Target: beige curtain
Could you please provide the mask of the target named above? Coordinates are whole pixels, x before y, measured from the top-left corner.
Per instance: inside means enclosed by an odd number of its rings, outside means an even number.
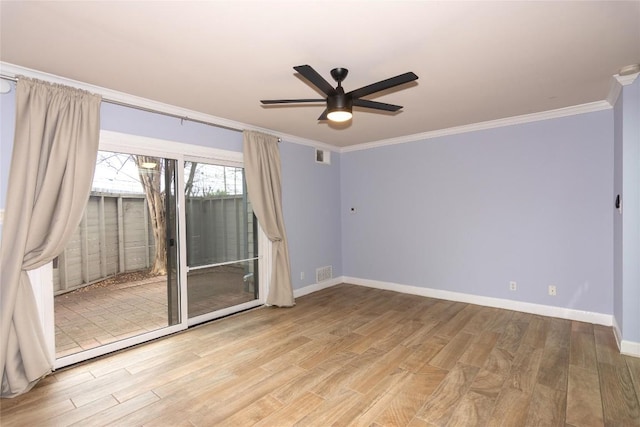
[[[16,125],[4,220],[2,228],[0,286],[0,363],[2,367],[1,397],[13,397],[28,391],[41,378],[51,372],[53,361],[47,350],[31,284],[26,272],[46,264],[61,252],[79,223],[89,195],[98,147],[100,97],[86,92],[20,77],[16,91]]]
[[[281,172],[280,156],[277,137],[253,131],[244,131],[244,164],[246,181],[249,195],[254,212],[261,226],[272,244],[272,252],[273,262],[271,279],[266,304],[284,307],[294,306],[294,302],[288,249],[282,209]]]

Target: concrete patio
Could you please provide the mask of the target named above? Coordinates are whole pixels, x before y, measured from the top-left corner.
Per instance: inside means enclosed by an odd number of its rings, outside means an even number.
[[[96,284],[68,293],[56,296],[54,300],[55,310],[56,356],[58,358],[168,326],[166,276],[157,276],[142,280],[104,285]],[[242,271],[230,271],[230,269],[218,269],[218,270],[189,275],[189,317],[195,316],[255,299],[253,292],[245,291],[242,280]]]

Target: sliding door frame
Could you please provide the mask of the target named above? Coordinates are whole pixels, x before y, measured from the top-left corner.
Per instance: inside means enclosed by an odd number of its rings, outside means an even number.
[[[173,325],[108,344],[59,358],[55,359],[55,320],[53,290],[50,264],[44,266],[30,274],[40,310],[42,323],[49,349],[51,360],[54,360],[54,369],[58,369],[72,364],[149,341],[173,333],[184,330],[193,325],[231,314],[238,311],[265,304],[271,273],[271,244],[258,223],[259,289],[258,299],[191,319],[188,318],[186,246],[186,222],[184,186],[184,161],[197,159],[208,163],[229,165],[243,167],[243,152],[236,152],[116,132],[101,130],[100,137],[99,150],[159,157],[176,161],[176,178],[175,182],[177,197],[179,285],[180,307],[179,322]]]
[[[232,307],[228,307],[187,319],[187,324],[191,326],[229,315],[236,312],[264,305],[267,291],[266,285],[270,276],[270,250],[271,246],[268,239],[258,223],[258,285],[258,298]],[[201,153],[184,155],[179,172],[184,180],[184,162],[189,161],[203,164],[236,167],[244,169],[242,158],[242,153],[225,151],[226,157],[205,157]],[[184,231],[180,234],[181,283],[185,286],[184,295],[186,295],[187,275],[189,268],[187,264],[186,217],[186,209],[180,209],[180,223],[179,229]],[[184,191],[179,191],[180,206],[186,206]],[[183,313],[188,313],[187,308],[183,306]],[[185,188],[183,180],[181,187]],[[187,302],[185,297],[182,302]]]

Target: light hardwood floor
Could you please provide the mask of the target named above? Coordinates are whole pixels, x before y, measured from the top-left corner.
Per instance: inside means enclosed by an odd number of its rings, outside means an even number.
[[[342,425],[445,426],[499,425],[512,426],[640,426],[640,359],[619,355],[611,328],[515,312],[343,284],[299,298],[294,309],[263,308],[236,315],[128,350],[56,372],[21,397],[1,400],[0,423],[3,427],[14,426],[110,425],[117,426],[237,426]]]

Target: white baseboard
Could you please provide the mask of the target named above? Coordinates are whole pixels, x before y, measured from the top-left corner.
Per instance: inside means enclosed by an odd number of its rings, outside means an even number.
[[[409,294],[417,295],[439,299],[462,302],[491,307],[511,310],[545,316],[579,321],[606,326],[613,326],[613,316],[605,314],[584,311],[560,307],[543,305],[511,300],[455,292],[379,281],[352,277],[343,277],[344,282],[373,288],[389,290]]]
[[[619,351],[623,354],[636,357],[640,357],[640,343],[626,340],[622,340],[622,333],[615,317],[616,316],[612,316],[613,322],[613,329],[617,345],[618,345]]]
[[[616,316],[612,316],[612,322],[613,330],[617,345],[619,350],[621,350],[622,336],[621,330],[617,322]]]
[[[621,353],[629,356],[640,357],[640,344],[639,342],[635,342],[623,340],[620,343],[620,351]]]
[[[298,289],[294,289],[294,298],[300,297],[311,293],[319,291],[323,289],[331,287],[339,284],[344,283],[344,277],[337,277],[322,282],[306,286]]]

